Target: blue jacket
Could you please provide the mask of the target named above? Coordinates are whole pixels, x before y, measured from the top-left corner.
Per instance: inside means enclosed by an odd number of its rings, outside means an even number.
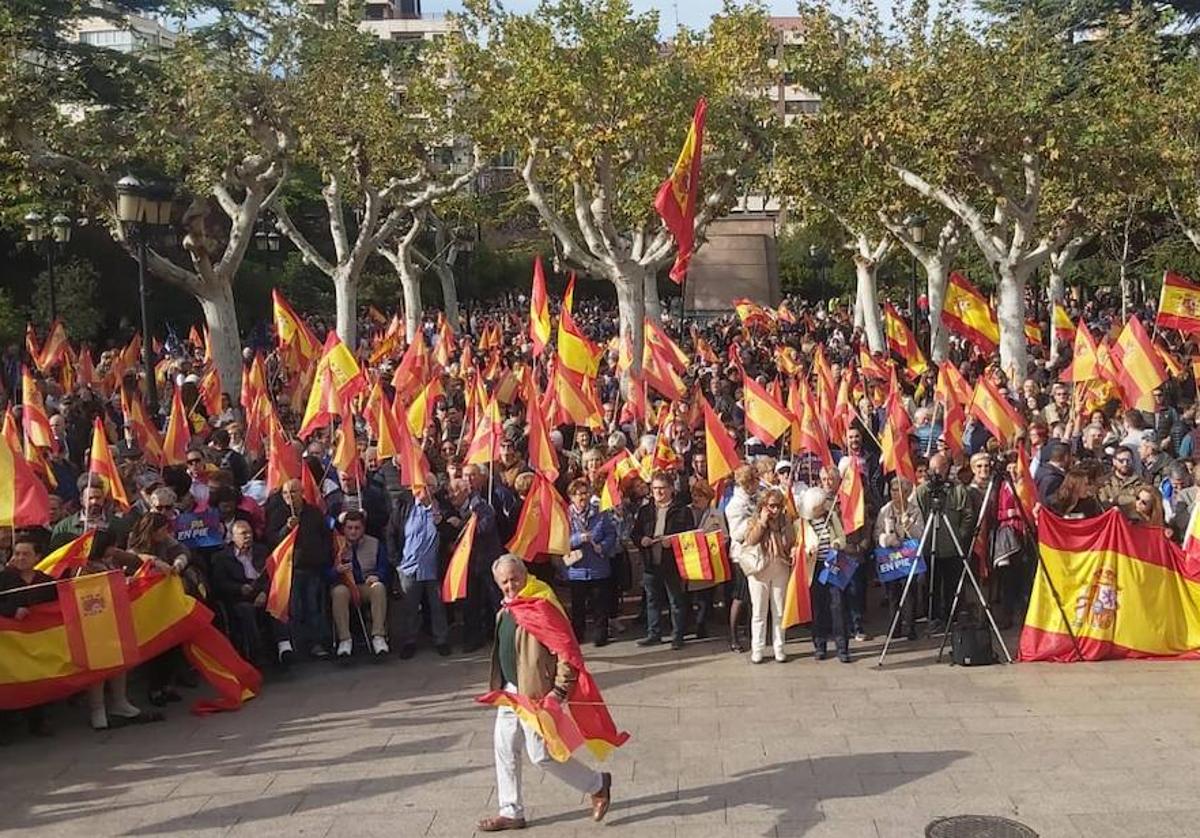
[[[383,585],[388,585],[391,579],[392,567],[388,557],[386,541],[369,535],[364,535],[360,544],[369,544],[368,539],[374,540],[377,544],[376,565],[370,575],[376,576]],[[347,541],[347,550],[351,559],[352,573],[356,584],[364,584],[366,576],[351,546]],[[340,578],[333,570],[332,565],[328,572],[330,582],[337,582]]]
[[[599,511],[597,505],[590,505],[582,514],[572,506],[569,513],[571,524],[570,546],[572,550],[581,549],[584,556],[573,565],[566,568],[566,578],[571,581],[590,581],[610,578],[611,572],[610,556],[615,552],[617,541],[617,529],[610,513]],[[581,537],[585,532],[590,533],[591,540],[584,542]]]

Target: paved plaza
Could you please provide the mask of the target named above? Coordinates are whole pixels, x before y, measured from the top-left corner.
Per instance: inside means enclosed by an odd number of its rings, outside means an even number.
[[[619,726],[632,732],[632,740],[613,757],[614,804],[603,826],[590,822],[580,798],[527,765],[525,788],[534,836],[812,836],[914,838],[934,817],[965,813],[1005,815],[1050,836],[1114,837],[1200,835],[1196,776],[1200,766],[1200,668],[1191,663],[1032,664],[965,669],[936,664],[927,645],[903,643],[882,672],[866,654],[880,643],[859,644],[855,663],[817,662],[807,655],[753,667],[718,640],[690,642],[684,651],[636,649],[629,641],[586,651]],[[168,723],[93,735],[83,724],[83,708],[56,708],[57,737],[49,741],[23,739],[0,752],[0,830],[11,835],[306,835],[470,836],[478,817],[494,813],[495,795],[491,749],[493,712],[471,702],[485,685],[484,657],[441,659],[425,651],[414,660],[358,665],[304,664],[238,713],[196,719],[175,705]],[[789,651],[808,652],[797,640]]]

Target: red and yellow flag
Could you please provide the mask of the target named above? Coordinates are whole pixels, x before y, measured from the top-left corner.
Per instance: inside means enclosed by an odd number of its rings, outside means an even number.
[[[574,373],[589,377],[596,377],[599,367],[599,361],[604,351],[584,335],[575,322],[572,313],[564,309],[560,313],[557,341],[558,362]]]
[[[1176,329],[1186,333],[1200,333],[1200,287],[1182,275],[1168,270],[1164,274],[1155,326],[1160,329]]]
[[[669,400],[676,401],[682,398],[686,392],[686,386],[675,367],[675,359],[665,348],[648,340],[644,343],[642,377],[648,386]]]
[[[108,491],[109,497],[123,510],[128,510],[130,505],[123,481],[117,469],[109,449],[107,436],[99,417],[95,417],[93,423],[93,432],[90,451],[89,473],[102,479]]]
[[[52,577],[59,578],[65,573],[70,570],[82,568],[86,565],[92,552],[96,531],[90,530],[52,552],[35,565],[35,569]]]
[[[20,450],[12,448],[8,441],[0,439],[0,527],[9,528],[47,526],[50,518],[49,498],[46,486],[35,474],[24,458]]]
[[[564,365],[556,364],[552,376],[552,390],[554,401],[558,409],[558,418],[566,422],[599,430],[604,427],[603,414],[590,379],[573,374]]]
[[[526,378],[528,435],[527,443],[529,467],[553,484],[560,474],[558,454],[550,439],[545,417],[537,406],[540,401],[534,376]]]
[[[1075,328],[1065,307],[1060,303],[1055,302],[1053,307],[1052,322],[1052,327],[1054,333],[1060,341],[1069,341],[1073,340],[1075,332]]]
[[[405,426],[400,425],[396,440],[398,448],[396,456],[396,460],[400,473],[400,479],[401,485],[416,489],[434,484],[431,470],[423,450],[413,439]]]
[[[704,426],[705,430],[705,448],[708,472],[707,478],[710,485],[716,486],[719,481],[731,475],[742,462],[737,452],[736,446],[728,431],[713,410],[706,397],[699,396],[703,401]]]
[[[71,661],[77,669],[90,670],[126,669],[139,662],[138,646],[134,630],[128,591],[123,574],[119,570],[74,577],[59,583],[57,590]]]
[[[221,396],[223,391],[221,377],[217,368],[213,365],[201,376],[198,386],[200,400],[209,416],[215,416],[220,412]]]
[[[1028,515],[1033,519],[1035,515],[1038,501],[1036,486],[1033,479],[1026,445],[1020,443],[1017,447],[1016,466],[1017,474],[1014,480],[1014,484],[1017,498]]]
[[[478,519],[476,513],[471,513],[456,542],[447,567],[441,590],[441,600],[447,603],[465,599],[467,594],[470,558],[474,542]]]
[[[295,527],[285,535],[269,556],[266,563],[266,571],[270,577],[270,583],[265,610],[278,620],[285,623],[289,621],[293,573],[294,549],[299,527]]]
[[[0,428],[0,433],[9,446],[15,451],[22,451],[24,443],[22,439],[23,434],[15,417],[12,412],[11,404],[6,406],[2,428]]]
[[[573,307],[577,276],[574,270],[570,272],[563,298],[562,308],[569,312],[573,313]]]
[[[191,441],[190,423],[182,399],[181,388],[175,387],[173,393],[171,410],[163,442],[162,460],[163,464],[172,466],[185,464],[187,451]]]
[[[1028,342],[1032,345],[1042,345],[1044,336],[1043,330],[1040,324],[1031,319],[1027,318],[1024,324],[1024,333]]]
[[[668,540],[673,551],[680,578],[686,581],[725,582],[732,578],[732,574],[727,547],[727,540],[723,533],[693,530],[670,536]]]
[[[464,464],[473,464],[486,465],[496,460],[499,455],[499,447],[503,432],[501,413],[494,397],[490,397],[479,420],[464,459]]]
[[[1046,509],[1040,511],[1037,530],[1044,572],[1037,575],[1020,640],[1019,659],[1067,662],[1079,659],[1057,603],[1061,602],[1084,660],[1119,658],[1200,658],[1200,567],[1169,539],[1159,527],[1133,524],[1115,507],[1098,517],[1063,520]]]
[[[306,323],[295,312],[278,289],[272,289],[273,316],[277,339],[283,356],[292,361],[294,366],[308,363],[317,358],[321,350],[321,345]]]
[[[841,519],[843,526],[844,534],[849,535],[861,529],[865,523],[865,495],[863,477],[859,467],[852,459],[840,482],[837,494]]]
[[[269,494],[277,491],[289,480],[300,479],[303,466],[299,454],[287,439],[279,421],[272,411],[267,422],[267,487]]]
[[[807,566],[807,557],[802,539],[792,554],[793,562],[785,593],[782,621],[784,629],[812,621],[812,611],[810,591],[810,572]]]
[[[1127,322],[1111,349],[1112,356],[1117,363],[1117,383],[1121,390],[1125,405],[1143,410],[1154,410],[1152,393],[1168,379],[1159,355],[1139,319],[1134,315]]]
[[[331,423],[333,418],[339,414],[341,405],[350,403],[353,398],[368,389],[366,379],[352,353],[334,332],[330,330],[315,370],[316,386],[310,391],[298,436],[305,439],[314,431]]]
[[[550,342],[552,326],[546,282],[542,260],[540,254],[535,257],[532,288],[530,299],[529,335],[535,357],[539,356]]]
[[[606,511],[620,505],[623,499],[621,486],[626,477],[633,475],[644,477],[638,462],[627,449],[623,449],[603,466],[602,470],[605,474],[605,481],[600,496],[600,511]]]
[[[888,302],[884,304],[884,322],[886,337],[890,350],[901,357],[904,361],[907,369],[918,375],[928,370],[928,365],[916,339],[908,325],[900,315],[892,303]]]
[[[645,343],[661,351],[660,356],[681,375],[687,371],[691,363],[690,358],[654,319],[647,317],[644,323]]]
[[[22,421],[25,437],[35,445],[45,448],[53,448],[53,437],[41,392],[28,369],[22,366],[21,370],[22,392]]]
[[[1099,348],[1085,322],[1081,318],[1074,334],[1074,344],[1072,361],[1060,376],[1060,380],[1067,382],[1080,382],[1093,380],[1099,376]]]
[[[989,376],[984,375],[979,378],[975,388],[970,407],[970,414],[979,420],[983,424],[1002,447],[1007,447],[1016,437],[1019,431],[1025,427],[1025,422],[1014,406],[1001,395]]]
[[[916,484],[916,473],[907,426],[911,423],[898,398],[890,398],[887,403],[885,423],[880,439],[881,455],[881,464],[884,472],[891,472],[911,483]]]
[[[509,551],[529,562],[542,554],[565,555],[570,551],[570,526],[568,509],[565,501],[550,482],[543,477],[535,474],[532,486],[523,504],[515,532],[507,546]]]
[[[63,364],[68,358],[70,347],[65,329],[61,322],[55,320],[51,326],[45,342],[42,347],[40,355],[34,358],[35,364],[41,372],[47,373],[53,368]]]
[[[163,442],[157,429],[151,422],[139,392],[128,393],[123,389],[121,393],[121,404],[126,425],[133,430],[134,437],[143,454],[145,460],[160,467],[164,465],[164,457]]]
[[[700,177],[703,141],[707,104],[705,99],[701,98],[697,102],[691,123],[681,151],[670,176],[661,184],[655,200],[655,207],[667,228],[674,237],[677,245],[677,255],[670,273],[671,280],[682,284],[687,272],[695,242],[694,231],[697,196]]]
[[[990,303],[971,282],[958,272],[952,272],[948,280],[942,317],[943,323],[953,332],[965,338],[988,355],[994,354],[999,348],[999,329],[995,314]]]
[[[792,418],[787,409],[768,393],[766,389],[746,375],[743,379],[743,402],[746,431],[768,445],[774,444],[782,434],[791,427]]]

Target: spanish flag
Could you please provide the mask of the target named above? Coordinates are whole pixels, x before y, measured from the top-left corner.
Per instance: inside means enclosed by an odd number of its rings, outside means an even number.
[[[791,384],[789,391],[788,409],[793,419],[791,428],[792,434],[790,445],[792,453],[808,452],[817,455],[825,466],[830,467],[834,465],[825,428],[821,420],[821,414],[817,408],[812,390],[802,380],[798,379]]]
[[[859,466],[852,460],[840,482],[837,494],[838,504],[844,533],[848,535],[855,533],[865,525],[865,497],[863,477]]]
[[[37,478],[19,450],[14,450],[6,440],[0,440],[0,527],[11,528],[45,526],[50,522],[49,499],[46,486]]]
[[[533,471],[552,483],[556,481],[560,473],[558,454],[550,439],[545,417],[537,407],[539,400],[536,383],[533,376],[529,376],[526,381],[528,411],[527,409],[528,430],[527,445],[529,466]]]
[[[1167,380],[1167,374],[1160,358],[1136,314],[1129,319],[1111,349],[1113,358],[1117,361],[1117,382],[1126,405],[1143,410],[1153,410],[1152,393]]]
[[[35,445],[46,448],[52,448],[54,444],[53,437],[41,393],[28,369],[22,365],[21,371],[22,389],[22,421],[25,437]]]
[[[120,400],[126,425],[133,429],[134,437],[141,450],[146,461],[159,466],[163,466],[164,453],[162,439],[157,429],[151,422],[147,411],[139,393],[135,392],[128,394],[122,389]],[[247,426],[247,440],[249,440],[249,420]]]
[[[535,357],[541,355],[545,348],[550,342],[552,326],[546,282],[542,260],[540,254],[535,257],[532,289],[530,299],[530,309],[529,336],[533,346],[533,353]]]
[[[987,375],[983,375],[978,380],[970,406],[970,414],[978,419],[998,441],[1001,446],[1006,446],[1015,439],[1017,434],[1026,425],[1014,406],[1003,397]]]
[[[441,377],[435,376],[420,390],[406,411],[406,423],[413,436],[420,438],[434,415],[437,399],[445,395]]]
[[[1024,333],[1029,344],[1036,345],[1041,345],[1043,342],[1043,329],[1038,323],[1031,319],[1027,318],[1024,325]]]
[[[10,404],[5,407],[5,413],[2,428],[0,428],[0,433],[10,448],[15,451],[21,451],[23,447],[22,432],[16,419],[12,412],[12,406]]]
[[[698,189],[701,172],[701,161],[707,104],[705,98],[700,98],[696,105],[691,123],[679,156],[669,177],[661,184],[655,200],[655,207],[668,230],[674,236],[677,247],[676,259],[670,272],[671,279],[677,283],[682,284],[686,275],[695,244],[694,230]]]
[[[699,396],[703,401],[703,408],[705,435],[705,448],[708,472],[707,478],[710,485],[716,486],[719,481],[731,475],[741,463],[734,441],[706,398]]]
[[[468,581],[470,556],[473,546],[478,519],[476,513],[471,513],[456,542],[447,567],[441,590],[441,601],[448,603],[466,598]]]
[[[339,414],[340,405],[348,402],[361,393],[366,391],[366,380],[354,356],[334,331],[330,331],[323,348],[323,352],[316,367],[314,379],[317,385],[310,391],[298,436],[305,439],[314,431],[331,423],[332,419]]]
[[[301,366],[314,360],[320,353],[321,345],[306,323],[297,315],[278,289],[272,289],[273,316],[276,333],[282,356],[290,360],[294,366]]]
[[[35,566],[35,570],[55,578],[61,578],[68,570],[83,568],[90,559],[95,537],[95,530],[88,530],[78,537],[65,544],[45,557]]]
[[[600,512],[615,508],[621,504],[623,499],[621,485],[627,476],[634,475],[643,477],[639,463],[627,449],[623,449],[611,459],[601,468],[605,475],[605,479],[600,496]]]
[[[396,439],[397,445],[397,457],[401,485],[410,487],[414,489],[432,485],[433,481],[431,470],[423,450],[407,432],[407,428],[401,425]]]
[[[699,581],[721,583],[732,579],[732,573],[728,553],[726,536],[719,531],[709,532],[693,530],[668,537],[674,555],[680,578],[686,581]]]
[[[603,415],[589,378],[575,375],[562,364],[556,364],[552,376],[552,389],[554,400],[558,407],[558,418],[566,422],[600,431],[604,426]]]
[[[89,474],[100,477],[104,482],[110,497],[122,510],[128,510],[130,505],[123,481],[112,458],[104,428],[99,417],[93,419],[93,431],[90,452]]]
[[[220,402],[223,389],[220,374],[217,368],[213,366],[208,369],[200,379],[198,386],[200,400],[209,416],[216,416],[220,411]]]
[[[773,444],[791,427],[792,419],[787,409],[769,394],[766,389],[748,376],[743,377],[743,402],[746,431],[769,445]]]
[[[266,611],[280,621],[286,623],[289,618],[293,573],[294,549],[299,527],[295,527],[285,535],[269,556],[266,563],[266,571],[271,579],[266,604]]]
[[[1038,500],[1036,486],[1034,482],[1030,466],[1027,446],[1020,443],[1017,447],[1016,468],[1017,474],[1014,480],[1016,495],[1026,513],[1033,519],[1036,513]]]
[[[504,691],[494,691],[478,697],[475,701],[489,706],[510,708],[545,740],[547,751],[556,761],[565,762],[578,747],[586,746],[595,758],[603,759],[629,739],[629,734],[617,730],[598,687],[589,672],[566,614],[549,586],[531,575],[518,597],[503,606],[522,630],[534,637],[560,661],[567,663],[578,676],[568,695],[565,707],[551,694],[539,700]]]
[[[557,345],[559,362],[568,369],[578,374],[593,377],[597,374],[603,350],[586,337],[576,324],[571,313],[565,309],[560,312]]]
[[[35,363],[40,372],[47,373],[52,369],[64,363],[68,358],[70,347],[65,329],[60,321],[56,320],[51,325],[46,341],[42,346],[40,355],[35,357]]]
[[[651,318],[646,317],[644,325],[645,342],[651,346],[661,350],[661,355],[678,373],[682,374],[686,372],[690,365],[690,359],[674,340],[666,333],[662,326]]]
[[[1081,318],[1074,334],[1074,342],[1072,362],[1060,375],[1060,380],[1067,382],[1080,382],[1093,380],[1099,376],[1098,361],[1099,349],[1085,322]]]
[[[272,411],[267,421],[267,447],[268,451],[266,480],[268,492],[272,493],[282,488],[283,484],[289,480],[300,479],[303,466],[298,453],[285,436],[282,426]]]
[[[995,354],[999,345],[999,330],[995,314],[990,303],[973,284],[958,272],[951,272],[947,285],[942,318],[947,328],[971,342],[987,355]]]
[[[1071,341],[1075,333],[1075,327],[1072,323],[1065,307],[1061,303],[1055,302],[1053,308],[1052,324],[1054,333],[1060,341]]]
[[[910,439],[907,428],[911,423],[898,398],[888,398],[884,428],[880,439],[881,455],[881,466],[885,472],[891,472],[911,483],[916,484],[916,472],[912,455]]]
[[[180,387],[176,387],[173,392],[171,412],[169,417],[163,444],[163,464],[170,466],[183,465],[186,461],[187,451],[191,441],[191,435],[187,413],[183,404]]]
[[[669,400],[676,401],[683,397],[686,391],[686,386],[676,370],[673,358],[666,349],[648,340],[644,343],[642,377],[649,386]]]
[[[1164,275],[1156,321],[1156,327],[1162,329],[1177,329],[1185,333],[1200,333],[1200,287],[1182,275],[1168,270]]]
[[[1065,662],[1079,659],[1056,601],[1060,601],[1084,659],[1133,658],[1200,658],[1200,567],[1166,537],[1162,528],[1132,523],[1114,508],[1097,517],[1064,520],[1043,508],[1038,517],[1038,535],[1044,570],[1037,575],[1020,640],[1020,659]]]
[[[0,710],[21,709],[62,699],[179,645],[200,672],[219,690],[221,701],[199,700],[191,709],[197,713],[236,708],[242,701],[255,695],[261,687],[261,675],[238,656],[224,636],[212,625],[213,612],[185,593],[178,576],[153,573],[132,577],[127,584],[118,572],[73,578],[59,584],[59,601],[35,606],[24,620],[0,618]]]
[[[523,504],[515,532],[507,546],[509,551],[528,561],[532,561],[541,554],[566,555],[570,550],[570,530],[569,513],[565,502],[551,483],[540,475],[535,474],[532,486]]]
[[[904,360],[906,368],[913,373],[918,375],[928,369],[928,365],[916,339],[908,325],[900,315],[892,303],[888,302],[884,304],[884,321],[886,336],[890,350]]]
[[[812,620],[812,613],[810,589],[810,572],[807,567],[807,557],[803,539],[793,551],[793,562],[785,592],[784,607],[782,618],[782,626],[786,629]]]

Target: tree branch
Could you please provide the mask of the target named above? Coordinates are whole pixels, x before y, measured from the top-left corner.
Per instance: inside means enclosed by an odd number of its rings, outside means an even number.
[[[285,207],[281,204],[277,204],[274,208],[276,219],[276,229],[287,237],[300,252],[306,261],[331,278],[336,268],[315,248],[295,225]]]
[[[578,242],[562,217],[549,203],[542,187],[535,177],[535,164],[537,153],[537,143],[532,142],[521,170],[522,177],[526,185],[528,199],[550,231],[560,243],[563,251],[563,257],[583,270],[596,276],[606,276],[608,272],[603,262],[584,249]]]

